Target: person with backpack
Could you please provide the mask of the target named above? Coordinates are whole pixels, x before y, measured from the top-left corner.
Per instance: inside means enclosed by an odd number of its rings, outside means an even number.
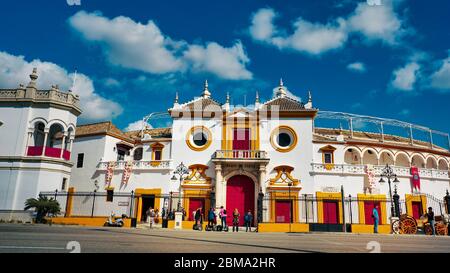
[[[214,228],[213,227],[215,223],[215,220],[216,216],[214,210],[214,209],[215,208],[211,207],[209,212],[208,213],[208,225],[210,228]]]
[[[251,233],[251,225],[253,220],[253,216],[250,209],[249,211],[248,209],[248,211],[244,218],[246,228],[246,232],[248,232],[250,230]]]
[[[202,221],[203,221],[202,217],[202,213],[201,208],[198,208],[195,213],[195,217],[194,215],[196,228],[198,230],[202,230]]]
[[[227,226],[226,220],[227,216],[227,213],[223,206],[221,206],[219,214],[221,221],[222,229],[225,229]]]
[[[240,214],[237,208],[235,208],[233,212],[233,233],[234,231],[238,232],[239,228],[239,220]]]

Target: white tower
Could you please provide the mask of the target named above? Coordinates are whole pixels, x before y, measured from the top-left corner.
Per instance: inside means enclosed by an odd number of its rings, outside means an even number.
[[[71,151],[75,133],[77,118],[81,113],[78,96],[69,91],[65,92],[60,91],[57,85],[53,85],[50,90],[37,90],[37,83],[38,75],[36,67],[30,76],[30,82],[25,88],[22,84],[16,89],[0,89],[0,134],[0,212],[0,219],[6,219],[29,220],[29,212],[23,212],[25,199],[38,197],[40,192],[53,191],[64,191],[68,189],[72,164],[71,159]]]

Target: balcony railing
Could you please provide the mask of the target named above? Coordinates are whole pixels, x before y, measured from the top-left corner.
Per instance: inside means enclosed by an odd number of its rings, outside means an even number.
[[[265,151],[255,150],[218,150],[213,154],[213,159],[263,159],[267,159],[267,154]]]
[[[62,158],[67,161],[70,160],[70,155],[71,153],[67,150],[59,148],[49,147],[45,147],[45,152],[44,156],[46,157],[57,158]],[[28,146],[27,151],[27,156],[43,156],[44,150],[44,146]]]
[[[137,161],[131,161],[132,163],[132,169],[135,170],[142,170],[163,169],[172,169],[172,162],[171,160],[149,161],[141,161],[135,160]],[[129,161],[124,160],[122,161],[114,161],[115,165],[114,169],[117,170],[123,170],[128,162],[131,162]],[[98,164],[97,170],[105,170],[108,168],[109,162],[110,161],[103,161]]]
[[[365,175],[365,165],[341,164],[330,164],[316,163],[312,163],[312,172],[318,174],[330,174],[353,175]],[[419,168],[419,175],[424,178],[448,179],[450,178],[448,170],[443,170],[431,169]],[[395,174],[396,174],[400,177],[411,177],[410,167],[392,166]],[[382,169],[386,166],[373,166],[374,168],[375,175],[379,176],[382,172]]]

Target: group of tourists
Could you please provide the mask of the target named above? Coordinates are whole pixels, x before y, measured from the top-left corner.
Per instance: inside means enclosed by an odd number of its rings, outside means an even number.
[[[210,209],[207,215],[208,223],[208,227],[212,227],[217,225],[217,217],[218,216],[221,222],[221,230],[228,230],[227,221],[227,211],[222,205],[217,215],[214,208]],[[232,213],[231,217],[232,215],[233,232],[239,232],[239,222],[240,214],[239,209],[235,208]],[[203,216],[202,207],[200,207],[195,211],[194,216],[195,224],[197,227],[201,227],[203,223]],[[251,210],[248,210],[244,217],[245,226],[246,228],[246,232],[250,231],[251,233],[251,228],[253,220],[253,216]]]

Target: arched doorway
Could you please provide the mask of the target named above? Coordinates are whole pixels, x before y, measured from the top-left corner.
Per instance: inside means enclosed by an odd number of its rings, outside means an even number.
[[[240,226],[244,225],[244,217],[247,211],[251,210],[253,217],[253,222],[255,219],[255,186],[253,181],[250,177],[243,175],[236,175],[227,180],[227,186],[226,202],[227,218],[227,223],[230,227],[232,224],[233,217],[232,215],[235,208],[237,208],[240,214],[239,224]]]

